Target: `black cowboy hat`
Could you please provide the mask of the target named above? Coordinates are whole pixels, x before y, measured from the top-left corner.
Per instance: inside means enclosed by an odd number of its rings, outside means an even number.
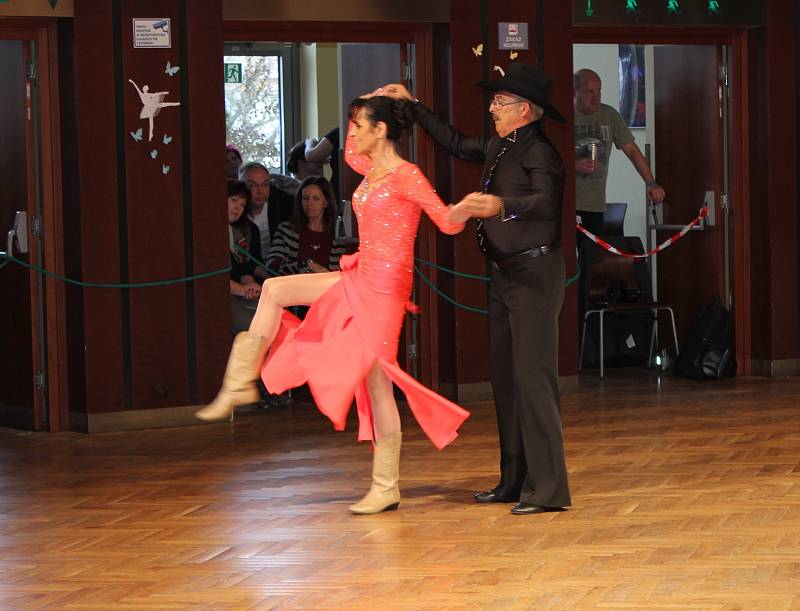
[[[502,78],[476,83],[480,87],[493,91],[506,91],[530,101],[543,109],[544,115],[564,124],[565,119],[549,101],[549,96],[552,80],[545,72],[534,66],[522,63],[512,63]]]

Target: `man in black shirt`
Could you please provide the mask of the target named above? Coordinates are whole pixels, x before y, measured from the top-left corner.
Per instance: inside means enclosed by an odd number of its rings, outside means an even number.
[[[549,101],[551,80],[545,73],[531,65],[515,63],[501,79],[480,82],[479,86],[494,92],[489,109],[497,134],[491,137],[468,137],[441,121],[401,85],[387,85],[375,93],[413,101],[417,121],[430,136],[458,159],[484,163],[481,192],[470,195],[451,210],[451,221],[469,216],[478,218],[478,241],[492,271],[489,293],[490,339],[490,372],[497,414],[501,450],[500,481],[493,489],[475,494],[475,500],[483,503],[516,502],[511,511],[519,516],[560,510],[571,504],[564,454],[558,382],[558,318],[564,295],[564,263],[559,249],[563,186],[563,166],[561,158],[544,133],[540,122],[544,115],[563,123],[564,119]]]

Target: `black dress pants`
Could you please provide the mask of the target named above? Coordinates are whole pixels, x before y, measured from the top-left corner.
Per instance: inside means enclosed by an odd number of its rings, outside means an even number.
[[[492,270],[489,294],[490,328],[490,371],[497,416],[501,450],[500,463],[501,480],[494,492],[506,500],[518,500],[546,507],[564,507],[571,504],[565,461],[558,381],[558,320],[564,294],[564,263],[560,251],[551,254],[525,260],[511,267]]]

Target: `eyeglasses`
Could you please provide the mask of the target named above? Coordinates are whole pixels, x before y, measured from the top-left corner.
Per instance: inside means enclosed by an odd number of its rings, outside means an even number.
[[[513,104],[524,102],[524,100],[520,98],[515,99],[507,100],[493,96],[490,101],[489,106],[504,107]]]

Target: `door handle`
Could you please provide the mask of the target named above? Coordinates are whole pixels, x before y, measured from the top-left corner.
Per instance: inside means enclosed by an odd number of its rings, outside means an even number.
[[[12,256],[14,251],[14,242],[16,239],[17,249],[19,253],[28,253],[28,224],[27,213],[24,211],[16,211],[13,225],[7,234],[7,252],[0,251],[0,256]]]
[[[649,223],[648,230],[662,231],[679,231],[684,229],[685,225],[669,224],[660,223],[660,211],[656,207],[661,205],[651,201],[647,203],[652,217],[652,223]],[[710,225],[714,223],[707,223],[707,219],[702,219],[699,223],[691,227],[691,231],[704,231],[707,224]],[[703,204],[708,205],[710,212],[713,207],[713,192],[710,192],[706,192],[706,198]],[[711,193],[712,199],[712,204],[709,206],[708,193]]]

